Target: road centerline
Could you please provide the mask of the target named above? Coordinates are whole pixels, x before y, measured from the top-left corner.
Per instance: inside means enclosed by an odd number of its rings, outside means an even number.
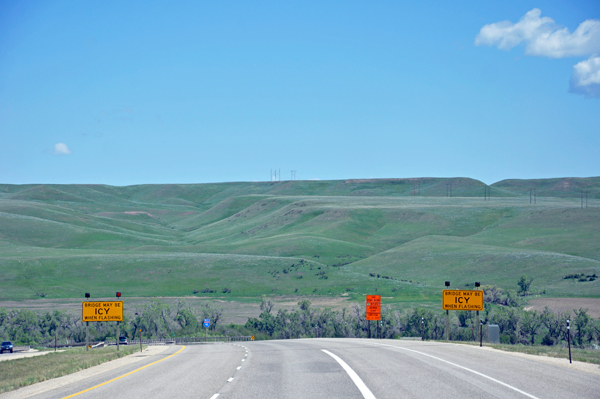
[[[321,350],[330,356],[339,363],[349,376],[355,384],[365,399],[376,399],[376,398],[359,376],[354,371],[347,363],[336,355],[324,349]]]
[[[182,348],[176,352],[164,358],[144,366],[132,371],[125,374],[89,388],[63,398],[61,399],[66,399],[71,398],[90,391],[120,379],[135,373],[144,369],[150,366],[154,365],[170,358],[178,354],[184,350],[186,346],[182,346]]]

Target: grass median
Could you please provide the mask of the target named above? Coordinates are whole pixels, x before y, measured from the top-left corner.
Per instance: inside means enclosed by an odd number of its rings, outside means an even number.
[[[63,376],[104,363],[109,361],[114,360],[139,351],[139,347],[135,346],[127,347],[121,346],[121,350],[118,352],[114,346],[92,349],[86,352],[85,347],[77,348],[70,348],[62,352],[52,352],[46,355],[18,359],[0,362],[0,393],[10,391],[39,382]]]

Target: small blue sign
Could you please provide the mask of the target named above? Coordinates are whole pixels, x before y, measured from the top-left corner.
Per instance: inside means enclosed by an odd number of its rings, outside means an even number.
[[[210,326],[210,319],[204,319],[204,323],[203,324],[205,328],[209,328]]]

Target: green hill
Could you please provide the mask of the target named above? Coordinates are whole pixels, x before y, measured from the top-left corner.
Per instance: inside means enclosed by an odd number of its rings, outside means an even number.
[[[349,295],[360,299],[363,294],[377,292],[400,301],[422,298],[434,301],[445,280],[451,280],[453,287],[467,287],[475,281],[515,289],[522,273],[535,278],[532,290],[554,296],[600,296],[600,280],[582,282],[563,278],[571,273],[600,274],[600,201],[600,178],[527,180],[505,180],[489,186],[469,178],[421,178],[330,181],[301,181],[175,185],[145,185],[121,187],[98,185],[0,185],[0,285],[2,299],[78,297],[84,292],[93,292],[95,297],[112,296],[116,290],[126,292],[128,296],[173,296],[200,295],[233,297],[256,297],[262,294],[299,295]],[[581,210],[581,189],[588,192],[588,207]],[[529,204],[530,187],[536,187],[536,204]],[[484,192],[492,192],[486,201]]]

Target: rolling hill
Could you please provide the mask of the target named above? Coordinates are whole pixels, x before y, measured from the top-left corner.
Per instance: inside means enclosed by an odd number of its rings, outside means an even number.
[[[0,185],[0,299],[20,299],[78,297],[84,292],[93,292],[95,297],[112,296],[116,290],[131,296],[176,296],[197,295],[252,299],[263,294],[292,295],[347,295],[360,299],[363,294],[376,292],[399,301],[437,298],[445,280],[452,280],[452,287],[469,287],[475,281],[513,289],[522,273],[535,278],[531,290],[550,296],[600,297],[600,280],[564,279],[569,274],[599,275],[600,271],[600,178],[576,178],[533,180],[505,180],[489,186],[470,178],[423,178],[328,181],[299,181],[174,185],[146,185],[119,187],[100,185]],[[581,192],[587,191],[587,207],[581,208]],[[532,187],[536,194],[535,204],[529,202]]]

